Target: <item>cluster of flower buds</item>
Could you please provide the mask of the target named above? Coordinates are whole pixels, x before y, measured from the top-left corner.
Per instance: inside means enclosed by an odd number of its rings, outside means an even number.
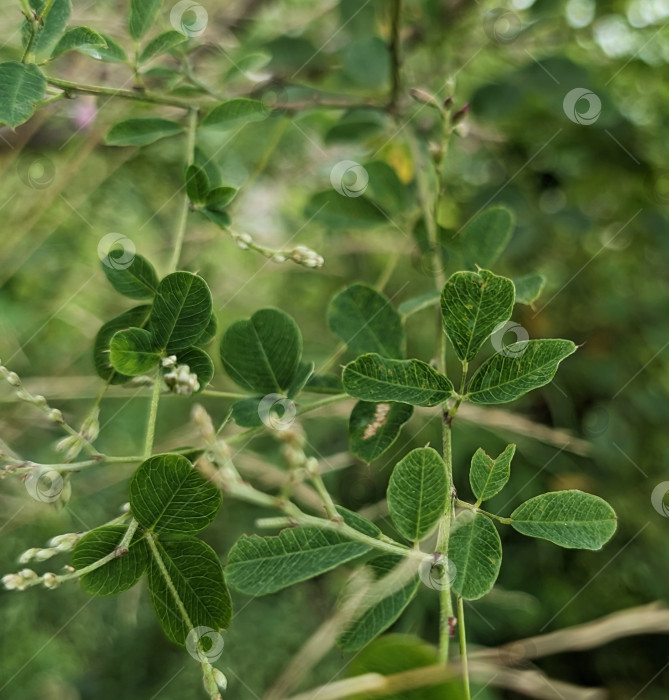
[[[309,268],[319,268],[323,266],[324,262],[324,258],[308,247],[300,244],[291,251],[286,251],[289,258],[295,262]]]
[[[30,569],[24,569],[14,574],[8,574],[2,577],[1,582],[4,587],[8,590],[15,590],[22,591],[26,589],[40,578],[37,573]]]
[[[189,395],[199,390],[200,386],[197,375],[191,371],[189,366],[184,364],[173,365],[170,371],[165,374],[163,378],[170,391],[177,394],[184,395]]]
[[[9,370],[4,365],[0,364],[0,378],[4,379],[9,384],[16,389],[15,394],[20,400],[31,404],[39,408],[44,411],[48,419],[55,423],[64,424],[64,419],[60,410],[52,408],[49,406],[45,397],[41,395],[33,395],[25,389],[19,376],[14,372]]]
[[[19,557],[19,563],[26,564],[32,561],[39,562],[45,561],[58,554],[68,552],[72,550],[82,536],[82,533],[67,533],[53,537],[48,543],[48,547],[40,548],[35,547],[27,550]]]
[[[276,436],[283,444],[281,448],[281,453],[286,462],[291,469],[296,469],[305,467],[307,460],[304,450],[306,443],[306,437],[302,428],[298,423],[293,423],[290,427],[285,430],[275,432]]]

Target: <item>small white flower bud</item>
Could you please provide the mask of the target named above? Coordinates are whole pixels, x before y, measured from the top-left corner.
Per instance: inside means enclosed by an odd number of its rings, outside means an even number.
[[[18,572],[19,576],[24,580],[27,581],[35,579],[39,576],[37,574],[35,571],[26,568]]]
[[[67,552],[72,550],[81,537],[80,533],[67,533],[53,537],[48,543],[50,547],[55,548],[59,552]]]
[[[161,363],[164,368],[171,368],[175,366],[177,362],[177,358],[176,355],[171,355],[162,359],[162,363]]]
[[[8,590],[16,590],[20,588],[23,584],[23,580],[21,576],[17,574],[9,574],[2,577],[1,581],[3,586]]]
[[[47,405],[47,401],[45,397],[42,395],[37,395],[33,397],[33,401],[35,405],[43,407]]]
[[[213,668],[212,671],[214,679],[219,690],[224,691],[227,689],[227,678],[219,669]]]
[[[27,392],[23,387],[19,387],[16,391],[16,395],[20,400],[29,402],[33,402],[33,396]]]
[[[15,387],[20,387],[21,383],[19,376],[14,372],[8,372],[5,378],[7,382],[11,385]]]
[[[130,511],[130,506],[129,502],[125,502],[120,508],[121,512],[124,513],[129,513]]]
[[[48,589],[54,589],[56,588],[61,584],[56,574],[48,572],[43,575],[42,579],[44,586]]]
[[[43,548],[45,549],[40,549],[36,552],[34,556],[34,560],[38,562],[46,561],[47,560],[58,554],[58,550],[54,548]]]
[[[50,421],[57,423],[64,423],[64,419],[61,410],[52,408],[47,412],[47,416]]]
[[[286,256],[280,253],[276,253],[271,256],[272,261],[279,263],[285,262],[286,258]]]
[[[305,463],[305,468],[309,474],[314,475],[318,475],[319,471],[318,460],[313,457],[309,457]]]
[[[93,442],[98,437],[99,431],[99,422],[98,418],[99,414],[99,409],[96,408],[83,422],[80,432],[83,438],[89,442]]]
[[[35,556],[40,550],[39,548],[30,548],[21,554],[18,560],[19,564],[26,564],[33,560]]]

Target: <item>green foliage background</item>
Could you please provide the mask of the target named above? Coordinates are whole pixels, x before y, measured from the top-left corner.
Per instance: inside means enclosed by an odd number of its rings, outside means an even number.
[[[264,305],[278,306],[297,318],[305,339],[305,356],[322,365],[337,346],[324,318],[328,300],[344,285],[358,280],[373,284],[399,255],[386,289],[394,304],[431,289],[430,265],[408,225],[415,196],[415,163],[408,134],[439,141],[435,113],[407,99],[406,88],[419,87],[447,97],[449,76],[456,74],[455,101],[472,107],[447,155],[448,196],[439,223],[453,232],[487,203],[506,204],[516,212],[517,226],[509,249],[494,271],[512,277],[539,270],[548,278],[548,287],[535,306],[514,317],[534,337],[567,337],[583,347],[560,368],[556,381],[512,406],[537,421],[569,429],[593,445],[587,459],[528,439],[458,421],[454,428],[456,481],[465,484],[468,461],[477,447],[497,455],[512,438],[518,445],[508,489],[520,494],[514,503],[492,501],[505,514],[528,497],[556,488],[579,488],[599,494],[615,507],[620,524],[614,540],[600,552],[570,551],[503,531],[504,559],[497,588],[470,608],[467,628],[473,641],[489,646],[667,597],[667,521],[652,508],[649,495],[656,484],[667,479],[669,368],[667,364],[669,190],[666,69],[669,58],[669,32],[660,2],[519,1],[506,7],[525,29],[509,42],[485,16],[495,4],[407,0],[404,12],[404,90],[397,122],[381,110],[299,109],[230,133],[210,135],[206,144],[230,185],[243,186],[232,213],[235,227],[270,245],[305,243],[325,257],[322,271],[275,263],[237,248],[215,225],[191,217],[182,264],[210,282],[221,329]],[[82,129],[78,121],[95,100],[81,97],[46,108],[15,133],[0,132],[0,357],[77,424],[99,389],[91,359],[92,340],[103,321],[127,308],[105,281],[96,253],[98,240],[108,232],[122,232],[165,273],[179,204],[172,196],[182,185],[182,146],[172,139],[139,150],[106,148],[100,142],[110,125],[127,116],[172,115],[171,110],[101,98],[95,121]],[[92,599],[76,586],[64,586],[55,591],[0,592],[0,696],[4,699],[191,698],[200,682],[198,665],[164,638],[139,587],[111,600]],[[268,104],[309,100],[314,88],[384,105],[388,91],[388,8],[382,1],[321,3],[309,0],[252,3],[253,18],[245,18],[245,3],[210,4],[205,46],[192,56],[204,81],[229,96],[260,89]],[[235,618],[220,662],[230,681],[229,697],[247,700],[267,689],[312,630],[331,613],[346,572],[341,570],[261,600],[235,596]],[[17,555],[57,533],[87,529],[113,517],[126,498],[131,467],[111,465],[74,477],[72,502],[60,511],[32,501],[19,481],[6,478],[0,491],[0,569],[13,572]],[[556,678],[609,689],[612,698],[663,699],[669,688],[667,667],[642,691],[667,661],[665,637],[621,640],[596,651],[561,655],[537,664]],[[439,426],[420,413],[403,431],[400,451],[368,467],[345,457],[335,461],[347,465],[325,477],[340,503],[355,510],[382,500],[392,463],[413,448],[438,439]],[[334,218],[338,196],[330,187],[330,170],[341,160],[382,161],[396,169],[404,187],[384,203],[387,217],[359,197],[356,220]],[[56,430],[1,388],[0,436],[19,453],[37,461],[52,461]],[[133,390],[119,389],[103,405],[99,450],[138,453],[148,399],[132,399]],[[70,80],[132,86],[129,69],[70,54],[48,70]],[[226,500],[221,515],[203,538],[222,555],[263,511]],[[308,419],[309,441],[321,455],[337,455],[347,449],[346,412],[325,410]],[[190,442],[190,401],[172,396],[161,403],[157,450]],[[76,20],[124,41],[125,2],[74,3]],[[437,595],[422,586],[417,600],[392,631],[413,633],[435,642]],[[601,98],[602,114],[593,125],[568,121],[561,105],[567,91],[587,87]],[[408,355],[430,359],[434,330],[430,310],[408,320]],[[3,3],[1,60],[20,59],[19,5]],[[345,675],[351,656],[333,651],[305,681],[305,687]],[[252,444],[252,457],[282,466],[276,443],[265,437]],[[26,169],[42,158],[49,186],[38,189],[24,184]],[[225,415],[227,402],[201,398],[215,419]],[[445,236],[444,263],[449,274],[457,263]],[[215,386],[232,388],[218,363]],[[370,192],[374,194],[379,166],[370,166]],[[167,3],[160,16],[161,29],[170,28]],[[487,697],[514,697],[487,690]]]

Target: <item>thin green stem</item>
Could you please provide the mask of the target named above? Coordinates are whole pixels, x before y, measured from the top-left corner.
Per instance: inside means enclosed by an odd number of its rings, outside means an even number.
[[[309,474],[312,482],[323,503],[326,512],[329,518],[339,520],[342,518],[337,511],[333,500],[328,490],[325,485],[316,462],[313,469],[309,469]]]
[[[458,620],[458,629],[460,649],[460,656],[465,696],[465,700],[470,700],[471,696],[470,689],[468,661],[465,622],[464,605],[462,596],[457,596]]]
[[[73,471],[77,471],[94,466],[105,464],[118,463],[125,463],[142,462],[143,456],[120,456],[116,457],[103,455],[98,455],[96,459],[85,460],[77,462],[67,463],[57,463],[47,464],[11,459],[11,466],[16,465],[24,465],[13,469],[9,469],[9,473],[21,475],[29,473],[35,469],[44,470],[56,470],[62,472]],[[0,460],[10,461],[9,457],[3,456]]]
[[[152,454],[155,435],[155,431],[158,408],[160,396],[162,379],[159,372],[157,373],[154,382],[154,386],[152,394],[149,412],[144,450],[144,460],[148,459]]]
[[[188,215],[190,207],[190,201],[187,193],[184,188],[183,202],[173,249],[173,253],[170,265],[170,271],[173,272],[177,270],[183,245],[187,224]],[[193,163],[198,114],[197,108],[189,109],[185,160],[187,169]]]
[[[400,37],[401,29],[402,0],[392,0],[391,19],[391,33],[388,48],[390,57],[391,69],[391,90],[390,99],[388,107],[389,111],[395,111],[399,99],[401,88],[401,41]]]
[[[228,392],[215,390],[204,390],[198,393],[201,396],[213,397],[218,398],[227,398],[236,400],[249,398],[248,394],[232,392]]]
[[[480,508],[476,504],[472,504],[456,499],[454,504],[459,507],[474,511],[479,512],[503,524],[508,525],[512,524],[512,519],[497,515],[484,510]]]

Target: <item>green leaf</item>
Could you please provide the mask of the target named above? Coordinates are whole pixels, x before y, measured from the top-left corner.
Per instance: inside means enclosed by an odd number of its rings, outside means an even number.
[[[345,342],[357,355],[374,352],[384,357],[395,358],[403,358],[405,351],[405,341],[404,330],[400,316],[392,307],[387,297],[370,287],[362,284],[355,284],[338,293],[331,301],[327,313],[328,324],[331,331]]]
[[[182,125],[174,121],[161,118],[132,118],[115,124],[106,135],[105,142],[107,146],[144,146],[155,142],[163,138],[174,136],[181,133],[183,129]]]
[[[227,212],[223,211],[217,211],[213,209],[205,208],[203,209],[199,209],[198,211],[209,220],[214,223],[222,229],[225,229],[231,225],[231,218]]]
[[[493,459],[481,448],[476,451],[472,458],[469,478],[472,491],[480,502],[490,499],[503,489],[510,477],[510,464],[515,453],[516,445],[511,443],[497,458]]]
[[[453,386],[449,380],[426,363],[419,360],[395,360],[384,358],[376,354],[367,354],[361,356],[346,366],[343,373],[343,385],[347,393],[355,398],[373,402],[398,402],[421,406],[435,406],[449,399],[453,392]]]
[[[401,535],[412,541],[419,541],[425,538],[436,526],[446,509],[448,493],[445,464],[440,455],[433,448],[418,448],[413,450],[395,465],[389,481],[387,492],[388,510],[397,529]]]
[[[143,50],[139,57],[139,63],[144,63],[156,56],[166,53],[187,40],[188,37],[177,31],[171,30],[158,35],[150,41]]]
[[[507,246],[513,233],[514,219],[512,212],[501,206],[489,208],[476,216],[466,225],[459,235],[462,237],[462,250],[465,267],[472,269],[476,267],[486,268],[493,265]]]
[[[441,297],[441,307],[444,329],[452,343],[460,360],[466,362],[472,361],[483,345],[499,324],[508,320],[512,314],[515,296],[514,286],[511,280],[497,276],[485,269],[478,272],[455,272],[444,285]]]
[[[221,505],[221,494],[219,489],[200,474],[185,457],[175,454],[155,455],[143,462],[132,477],[130,484],[130,505],[133,515],[143,528],[148,529],[162,535],[174,535],[183,536],[192,535],[204,529],[213,521]]]
[[[18,62],[0,63],[0,82],[2,89],[0,96],[0,124],[5,124],[13,128],[27,121],[35,111],[39,103],[43,99],[47,85],[44,75],[34,64],[25,64]]]
[[[147,545],[141,533],[136,532],[128,548],[128,553],[115,558],[106,564],[86,574],[79,579],[84,590],[91,595],[102,596],[116,595],[134,586],[140,579],[146,570],[149,554]],[[73,550],[71,564],[75,569],[79,570],[98,561],[115,550],[122,540],[128,525],[110,525],[93,529],[81,538]]]
[[[222,130],[234,128],[247,123],[261,121],[267,118],[270,112],[264,103],[258,100],[243,98],[235,98],[222,103],[210,111],[204,118],[202,122],[202,126]]]
[[[415,636],[394,634],[388,634],[378,638],[353,657],[346,674],[353,677],[371,674],[385,676],[439,664],[436,648]],[[384,695],[382,700],[464,700],[465,696],[459,680],[451,681],[412,690],[402,690]],[[362,692],[351,697],[350,700],[371,700],[369,693]]]
[[[530,274],[513,280],[516,291],[516,302],[529,305],[538,299],[542,292],[546,282],[545,276],[538,274]]]
[[[439,300],[441,296],[439,290],[432,290],[424,294],[419,295],[401,303],[398,308],[398,312],[403,316],[409,316],[423,309],[435,305]]]
[[[338,394],[343,393],[343,387],[341,378],[335,375],[319,374],[312,374],[305,386],[305,390],[316,393],[327,394]]]
[[[106,48],[99,46],[95,47],[88,45],[78,47],[78,51],[95,59],[107,62],[123,62],[127,61],[127,55],[122,46],[109,36],[101,33],[100,35],[106,43]]]
[[[240,386],[246,389],[264,394],[281,393],[290,386],[299,368],[302,350],[302,337],[299,329],[291,317],[278,309],[269,308],[256,311],[249,320],[244,320],[233,323],[226,331],[222,338],[220,348],[221,360],[229,376]]]
[[[486,516],[480,513],[474,514],[470,511],[465,511],[456,518],[452,525],[452,531],[449,539],[448,556],[455,566],[456,575],[452,583],[453,590],[465,600],[474,600],[480,598],[491,590],[498,576],[502,558],[502,548],[499,535],[492,521]]]
[[[128,22],[129,32],[132,39],[137,40],[141,39],[154,24],[162,3],[161,0],[131,0],[130,5],[130,13]]]
[[[110,320],[101,327],[95,338],[93,358],[96,371],[99,377],[113,384],[120,384],[128,381],[130,377],[116,372],[110,361],[110,344],[113,336],[119,331],[143,326],[148,320],[151,309],[151,305],[142,305],[133,308]]]
[[[344,652],[356,651],[365,646],[394,623],[400,616],[417,593],[420,579],[416,577],[403,587],[387,596],[369,608],[347,628],[336,642]],[[377,578],[381,578],[389,574],[396,565],[400,562],[402,558],[391,555],[383,555],[370,561],[369,564],[375,572]]]
[[[567,490],[547,493],[532,498],[520,505],[511,515],[511,526],[524,535],[548,540],[560,546],[567,548],[598,550],[613,536],[617,526],[617,520],[614,510],[606,501],[594,495],[576,490]]]
[[[220,186],[210,190],[206,196],[206,203],[207,207],[211,207],[215,210],[225,208],[234,199],[238,191],[235,187]]]
[[[388,220],[381,210],[364,196],[350,197],[344,196],[330,189],[314,194],[305,207],[305,216],[310,220],[320,221],[326,226],[333,229],[364,229],[388,224]]]
[[[67,30],[57,43],[51,55],[51,60],[67,52],[74,50],[78,50],[83,47],[94,47],[107,48],[107,43],[103,36],[88,27],[80,26]]]
[[[286,392],[287,398],[293,399],[300,393],[307,383],[312,375],[315,367],[314,362],[301,362]]]
[[[549,383],[553,378],[561,361],[575,352],[576,346],[572,341],[557,339],[521,341],[505,346],[502,353],[497,353],[480,366],[472,378],[467,389],[467,399],[476,404],[492,404],[503,403],[515,400],[529,391]]]
[[[191,623],[187,624],[162,571],[153,556],[148,569],[148,584],[154,609],[164,632],[169,639],[184,647],[192,628],[204,627],[216,631],[229,627],[232,615],[232,604],[218,557],[210,546],[195,537],[179,541],[157,541],[156,549]]]
[[[264,397],[251,397],[239,400],[232,404],[231,409],[232,418],[239,427],[251,428],[260,427],[263,423],[260,417],[259,410],[260,403]]]
[[[225,571],[228,584],[242,593],[259,596],[269,594],[324,573],[369,551],[370,546],[347,539],[333,531],[312,527],[301,527],[283,531],[276,537],[242,536],[231,549]]]
[[[102,268],[108,280],[117,292],[130,298],[137,299],[148,299],[154,297],[158,284],[158,277],[155,270],[149,261],[137,253],[128,267],[117,269],[103,263]]]
[[[348,509],[342,506],[338,505],[335,508],[346,524],[356,530],[371,537],[378,538],[382,533],[380,529],[371,521],[355,512]]]
[[[197,166],[193,164],[187,167],[185,178],[185,182],[186,192],[190,200],[195,204],[202,204],[206,201],[210,188],[209,180],[205,171]]]
[[[214,366],[212,361],[208,354],[203,350],[197,347],[191,347],[177,353],[177,363],[189,366],[191,372],[196,374],[200,386],[196,393],[205,389],[213,377],[214,373]]]
[[[149,373],[156,368],[160,360],[160,354],[155,348],[152,335],[149,331],[139,328],[131,328],[117,332],[112,338],[110,345],[110,361],[116,371],[129,376],[136,376]]]
[[[389,449],[399,436],[402,427],[411,417],[413,413],[413,407],[409,404],[390,402],[378,403],[359,401],[353,408],[349,422],[349,432],[350,450],[357,457],[368,463],[376,459]]]
[[[53,0],[53,2],[44,2],[44,0],[30,0],[30,5],[41,17],[41,28],[37,32],[31,46],[30,50],[36,57],[41,58],[49,56],[53,47],[65,31],[71,14],[72,9],[71,0]]]
[[[207,284],[200,276],[184,271],[168,274],[158,285],[150,319],[150,326],[157,346],[166,349],[168,354],[175,354],[186,349],[196,343],[209,324],[212,312],[212,298]]]
[[[214,339],[217,332],[218,324],[216,316],[212,313],[206,328],[205,329],[197,340],[196,345],[199,346],[204,346],[210,343]]]

